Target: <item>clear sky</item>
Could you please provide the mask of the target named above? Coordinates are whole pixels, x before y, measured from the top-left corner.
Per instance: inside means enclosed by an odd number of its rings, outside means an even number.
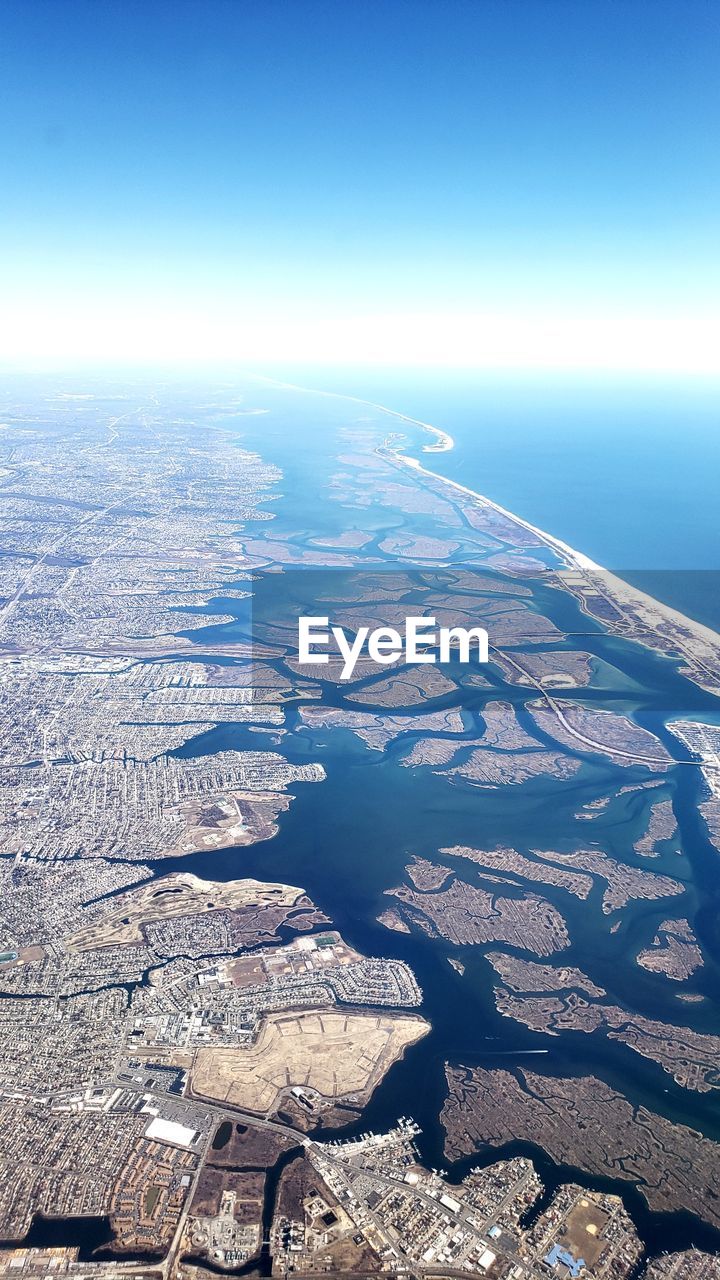
[[[720,356],[720,6],[712,0],[167,0],[4,0],[0,57],[0,336],[5,357],[236,358],[243,364],[270,359],[473,365],[718,371]]]

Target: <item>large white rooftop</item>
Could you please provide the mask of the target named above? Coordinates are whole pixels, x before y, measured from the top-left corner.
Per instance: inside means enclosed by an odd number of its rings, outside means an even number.
[[[167,1143],[174,1146],[185,1147],[190,1147],[195,1139],[197,1131],[183,1125],[178,1122],[164,1119],[158,1116],[152,1120],[146,1132],[145,1137]]]

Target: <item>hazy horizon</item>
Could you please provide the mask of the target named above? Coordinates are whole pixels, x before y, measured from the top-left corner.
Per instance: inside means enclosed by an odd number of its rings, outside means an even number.
[[[703,0],[629,0],[623,4],[520,0],[331,4],[324,0],[153,4],[39,1],[5,6],[2,101],[4,193],[0,346],[8,362],[239,360],[247,366],[268,363],[647,373],[720,374],[717,236],[720,178],[715,140],[720,120],[717,8]]]

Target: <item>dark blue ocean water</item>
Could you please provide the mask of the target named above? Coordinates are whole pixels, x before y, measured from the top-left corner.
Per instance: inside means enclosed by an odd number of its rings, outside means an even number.
[[[640,586],[709,625],[720,627],[720,575],[708,571],[720,571],[720,525],[716,516],[720,483],[720,382],[502,377],[454,372],[329,370],[284,370],[282,376],[301,383],[370,399],[447,430],[456,442],[452,452],[428,455],[427,466],[474,488]]]
[[[291,702],[282,751],[292,763],[320,760],[328,775],[320,787],[298,784],[275,837],[244,849],[230,848],[162,861],[152,868],[159,876],[178,869],[219,881],[244,875],[302,885],[349,942],[365,954],[404,958],[417,973],[432,1030],[387,1075],[351,1131],[386,1128],[408,1113],[422,1124],[422,1158],[437,1167],[445,1160],[439,1114],[446,1093],[443,1062],[493,1066],[531,1059],[532,1068],[551,1075],[599,1075],[637,1104],[720,1140],[720,1095],[683,1089],[659,1066],[616,1041],[571,1031],[559,1037],[534,1032],[497,1012],[492,990],[494,980],[481,951],[414,932],[406,936],[383,929],[377,919],[413,853],[436,860],[454,844],[570,851],[588,840],[587,824],[576,814],[601,797],[612,797],[608,809],[593,820],[592,840],[618,861],[638,868],[634,842],[645,828],[649,775],[642,763],[631,766],[585,754],[579,773],[564,781],[538,776],[508,789],[477,789],[400,763],[404,734],[384,752],[370,750],[346,732],[304,729]],[[711,583],[720,579],[720,555],[714,517],[720,446],[716,424],[720,395],[712,389],[528,385],[456,377],[293,374],[286,369],[275,376],[374,400],[448,430],[456,439],[452,453],[422,455],[427,465],[486,494],[614,569],[649,572],[662,599],[684,590],[683,608],[705,618],[716,605]],[[720,872],[697,809],[702,783],[696,770],[678,766],[655,781],[672,799],[684,857],[668,846],[654,866],[683,885],[672,909],[690,918],[705,951],[705,965],[687,988],[706,999],[679,1010],[662,978],[639,970],[634,960],[668,912],[666,901],[638,899],[626,904],[618,932],[600,908],[597,888],[586,904],[555,885],[542,890],[567,919],[571,942],[564,957],[602,983],[611,1000],[649,1017],[716,1034],[720,994]],[[234,389],[213,399],[204,385],[199,393],[163,391],[162,413],[168,421],[191,412],[198,428],[223,426],[282,469],[281,493],[265,535],[298,548],[341,528],[424,532],[433,524],[425,509],[402,511],[381,491],[372,506],[345,506],[326,497],[364,409],[264,390],[257,398],[270,412],[241,417]],[[686,757],[664,725],[681,714],[718,720],[718,700],[689,683],[672,662],[591,625],[568,594],[538,580],[532,583],[539,611],[569,636],[582,631],[584,647],[599,658],[593,684],[573,694],[582,702],[626,712],[660,737],[678,762]],[[502,1154],[532,1154],[549,1190],[568,1177],[621,1192],[650,1251],[681,1248],[692,1242],[720,1251],[720,1233],[690,1213],[654,1214],[634,1187],[554,1165],[543,1153],[516,1142]],[[489,669],[487,684],[473,685],[462,701],[468,743],[481,732],[483,704],[501,697],[516,704],[521,726],[527,694]],[[198,657],[218,662],[216,643],[247,638],[248,604],[229,597],[220,610],[238,620],[192,631]],[[179,757],[258,748],[257,737],[247,725],[222,724],[176,751]],[[82,1243],[86,1252],[108,1240],[105,1220],[69,1225],[67,1237],[41,1222],[34,1243]],[[263,614],[256,580],[252,619],[277,625],[273,592]],[[488,1148],[450,1170],[453,1178],[499,1154]],[[343,707],[344,694],[326,687],[321,697],[328,707]],[[461,976],[446,962],[460,950],[467,970]],[[365,426],[372,443],[386,432]],[[412,430],[412,452],[417,453],[419,432]]]

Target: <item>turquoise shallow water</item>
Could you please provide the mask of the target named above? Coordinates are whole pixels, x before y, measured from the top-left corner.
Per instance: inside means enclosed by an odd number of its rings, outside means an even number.
[[[483,787],[402,761],[408,745],[424,732],[410,707],[402,730],[381,752],[344,729],[302,721],[302,702],[332,711],[357,709],[345,686],[324,687],[289,704],[281,752],[294,764],[320,761],[327,777],[319,786],[298,783],[275,836],[244,848],[224,848],[154,863],[153,874],[185,870],[214,881],[247,876],[301,885],[349,942],[365,954],[406,960],[419,978],[431,1031],[388,1073],[350,1132],[386,1128],[408,1113],[422,1125],[421,1154],[431,1167],[445,1162],[440,1112],[446,1093],[444,1062],[490,1067],[527,1065],[547,1076],[597,1075],[636,1105],[720,1141],[720,1093],[684,1088],[662,1064],[605,1035],[569,1029],[556,1037],[501,1014],[493,994],[495,979],[480,945],[431,936],[418,926],[407,935],[383,928],[378,920],[414,854],[447,864],[452,846],[517,849],[527,860],[545,852],[594,848],[644,874],[649,868],[634,844],[647,827],[648,807],[659,794],[671,801],[680,834],[665,841],[650,869],[676,879],[680,892],[658,898],[631,897],[615,921],[602,910],[602,885],[582,899],[561,885],[542,882],[542,898],[558,910],[569,930],[563,958],[601,985],[610,1004],[702,1035],[717,1034],[720,1002],[720,864],[698,813],[703,781],[665,725],[687,715],[718,723],[720,700],[692,685],[669,659],[613,635],[580,612],[574,598],[541,580],[502,583],[555,625],[560,647],[578,645],[593,656],[591,682],[565,694],[581,706],[625,713],[656,735],[677,763],[659,771],[558,744],[534,719],[535,692],[517,686],[496,666],[438,698],[435,706],[461,710],[463,751],[486,732],[485,709],[501,700],[514,705],[518,726],[580,761],[576,772],[539,773],[512,784]],[[191,632],[197,659],[228,664],[226,641],[277,641],[283,623],[282,594],[311,614],[373,605],[377,566],[398,575],[396,539],[448,531],[433,515],[437,499],[413,502],[378,470],[376,448],[398,423],[342,401],[229,383],[220,387],[160,388],[150,413],[159,424],[190,420],[198,433],[222,428],[283,471],[263,506],[275,518],[247,529],[258,567],[301,563],[302,569],[255,574],[252,599],[221,596],[212,606],[189,605],[188,613],[207,613],[207,625]],[[419,455],[424,434],[408,427],[406,448],[434,468],[476,488],[616,569],[622,567],[601,544],[623,529],[638,529],[633,557],[667,594],[679,580],[700,601],[718,567],[683,566],[682,553],[715,537],[710,499],[716,472],[711,444],[695,472],[708,504],[679,489],[687,520],[663,520],[657,483],[646,484],[640,462],[621,467],[623,423],[630,442],[623,456],[639,458],[643,438],[648,460],[670,482],[672,468],[649,447],[662,421],[679,466],[688,464],[687,440],[711,437],[712,401],[702,402],[680,449],[677,404],[616,399],[614,411],[572,428],[592,396],[564,402],[546,391],[544,419],[538,396],[456,387],[410,385],[396,388],[348,383],[346,388],[443,426],[457,438],[454,452]],[[720,1230],[686,1210],[669,1214],[652,1212],[634,1185],[557,1164],[520,1138],[501,1151],[533,1155],[548,1192],[568,1178],[620,1191],[650,1252],[696,1243],[720,1251]],[[684,987],[703,1000],[680,1007],[670,980],[639,968],[635,956],[650,944],[662,919],[688,918],[704,950],[705,964]],[[359,560],[372,581],[342,591],[326,580],[335,570],[308,572],[314,550],[356,529],[369,535]],[[231,750],[256,750],[262,743],[251,726],[224,722],[178,748],[180,758]],[[66,1237],[41,1224],[33,1243],[83,1243],[86,1251],[107,1239],[107,1223],[70,1223]],[[447,555],[463,572],[482,564],[482,548],[462,525],[449,525],[458,547]],[[452,874],[469,886],[497,883],[452,858]],[[489,1146],[451,1168],[452,1179],[498,1156]],[[513,899],[526,892],[523,874],[509,874],[501,892]],[[447,961],[460,954],[467,969],[461,976]],[[383,704],[368,697],[364,707],[382,716]],[[604,802],[588,825],[586,808]],[[237,519],[243,522],[243,494],[239,487]],[[228,584],[241,562],[228,564]]]
[[[299,383],[364,397],[441,427],[452,435],[456,446],[451,452],[429,455],[428,466],[483,493],[660,598],[711,626],[720,627],[720,534],[716,514],[720,461],[720,383],[499,378],[475,374],[308,369],[283,372]]]

